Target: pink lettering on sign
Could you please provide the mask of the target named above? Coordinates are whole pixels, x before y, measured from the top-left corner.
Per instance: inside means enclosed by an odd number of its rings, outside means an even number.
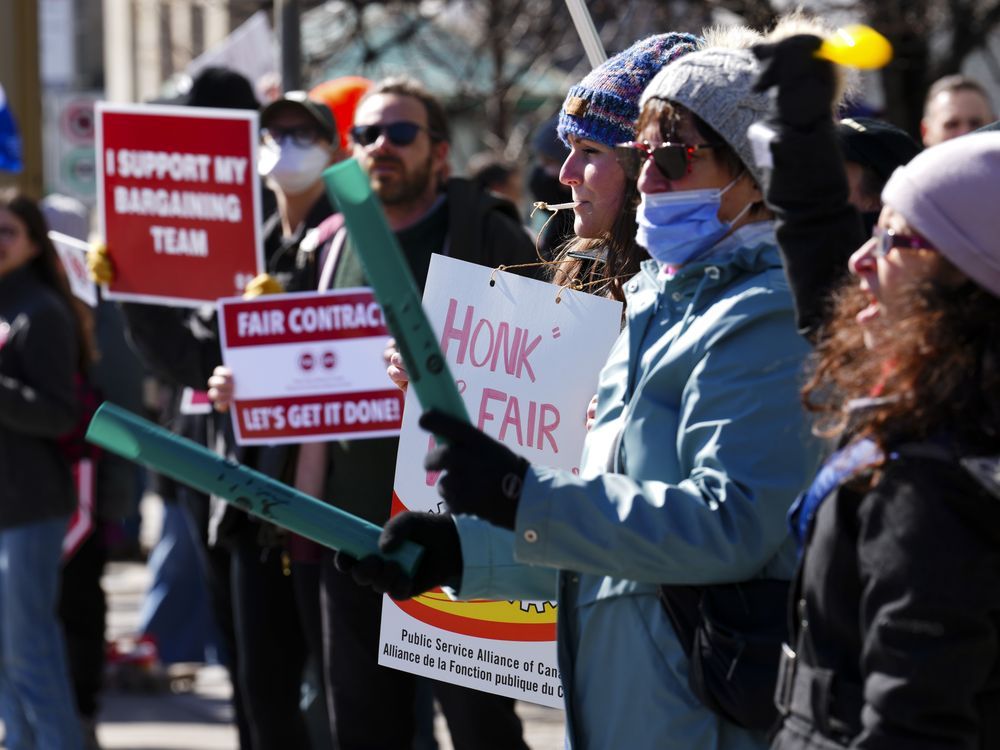
[[[552,403],[540,403],[528,400],[522,413],[522,403],[517,397],[492,388],[484,388],[477,416],[477,426],[480,430],[489,431],[485,426],[488,422],[496,422],[502,404],[504,413],[499,418],[498,440],[505,441],[511,429],[516,445],[544,450],[546,441],[553,452],[558,453],[559,449],[553,434],[560,424],[560,416],[557,408]]]
[[[458,322],[458,300],[451,298],[449,304],[440,344],[443,352],[447,357],[450,345],[453,341],[457,346],[455,360],[456,364],[464,364],[467,358],[472,366],[478,368],[486,368],[495,373],[499,368],[507,374],[519,379],[526,373],[531,382],[535,382],[536,376],[529,358],[542,340],[541,334],[532,338],[528,329],[512,325],[504,320],[495,324],[482,316],[477,319],[473,305],[467,305],[460,322]]]

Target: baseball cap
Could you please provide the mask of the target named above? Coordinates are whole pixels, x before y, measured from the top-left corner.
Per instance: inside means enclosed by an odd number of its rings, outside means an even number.
[[[260,117],[261,128],[267,128],[270,122],[280,113],[293,110],[303,112],[312,120],[326,139],[333,143],[339,142],[339,135],[333,112],[324,103],[310,98],[306,92],[300,91],[292,91],[286,93],[283,97],[267,105],[262,111]]]

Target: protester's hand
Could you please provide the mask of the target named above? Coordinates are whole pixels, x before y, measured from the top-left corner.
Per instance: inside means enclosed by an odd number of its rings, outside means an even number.
[[[243,297],[246,299],[252,299],[262,295],[271,294],[278,294],[285,291],[284,287],[278,279],[268,273],[263,273],[256,276],[248,282],[244,290]]]
[[[438,491],[452,512],[474,514],[500,527],[513,529],[525,473],[529,465],[526,460],[467,423],[436,410],[431,410],[422,415],[419,422],[421,427],[444,439],[446,443],[436,447],[425,457],[424,466],[429,471],[444,471],[438,482]]]
[[[395,339],[389,339],[383,353],[383,357],[387,367],[387,374],[394,384],[401,390],[406,392],[409,381],[409,377],[400,352],[396,344]]]
[[[106,246],[102,244],[91,246],[87,252],[86,261],[89,275],[92,281],[96,283],[105,285],[113,283],[116,275],[114,265]]]
[[[382,531],[379,541],[379,549],[385,553],[393,552],[408,540],[424,546],[424,552],[412,577],[406,574],[398,563],[373,554],[359,560],[338,550],[333,561],[339,571],[350,574],[359,585],[372,587],[377,593],[387,593],[395,600],[407,599],[442,585],[460,586],[463,562],[458,532],[451,515],[404,511],[391,518]]]
[[[814,56],[823,41],[818,36],[803,34],[789,37],[778,42],[753,46],[752,51],[762,64],[762,69],[754,88],[757,92],[765,91],[773,86],[777,86],[777,113],[780,120],[795,128],[806,128],[824,119],[832,121],[836,81],[833,62]]]
[[[587,431],[591,430],[596,419],[596,411],[598,399],[597,395],[595,394],[589,403],[586,414],[585,426]]]
[[[232,404],[234,393],[234,380],[232,370],[224,366],[217,366],[207,382],[208,386],[207,394],[215,409],[220,412],[227,412]]]

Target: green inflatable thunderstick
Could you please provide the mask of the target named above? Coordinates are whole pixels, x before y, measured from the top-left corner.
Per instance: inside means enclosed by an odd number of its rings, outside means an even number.
[[[410,381],[424,410],[434,408],[468,422],[469,418],[465,405],[457,389],[433,330],[422,307],[420,294],[394,234],[389,227],[377,198],[372,191],[367,177],[355,159],[350,159],[330,167],[322,173],[328,194],[343,214],[347,228],[370,283],[382,309],[387,326],[395,338],[407,368]]]
[[[374,554],[396,561],[411,576],[423,552],[422,546],[407,541],[393,554],[385,555],[378,548],[380,527],[320,501],[234,461],[223,459],[203,446],[179,436],[106,401],[96,412],[86,433],[86,440],[203,492],[221,497],[232,505],[330,548],[343,551],[359,559]]]

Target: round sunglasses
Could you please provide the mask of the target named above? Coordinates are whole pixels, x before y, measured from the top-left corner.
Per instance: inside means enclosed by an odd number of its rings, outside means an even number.
[[[631,141],[615,146],[614,151],[617,160],[629,180],[637,179],[645,161],[651,158],[657,168],[667,179],[678,180],[691,172],[691,165],[694,154],[701,150],[715,148],[720,144],[690,144],[665,142],[653,147],[649,142]]]
[[[391,123],[383,124],[356,125],[350,129],[351,138],[358,144],[366,147],[376,142],[381,135],[385,133],[387,140],[395,146],[406,146],[413,143],[420,131],[426,130],[433,139],[434,135],[428,128],[410,121],[400,121]]]

